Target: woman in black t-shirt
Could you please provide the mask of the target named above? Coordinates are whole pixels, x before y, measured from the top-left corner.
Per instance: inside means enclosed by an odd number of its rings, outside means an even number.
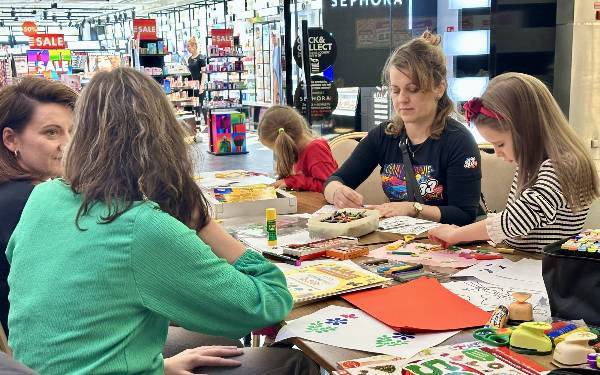
[[[441,38],[426,31],[423,36],[410,41],[400,47],[388,58],[383,75],[391,97],[395,113],[394,119],[375,128],[362,140],[349,158],[327,181],[324,193],[327,200],[337,207],[362,207],[364,198],[355,190],[371,173],[377,165],[381,166],[382,188],[391,202],[371,207],[380,211],[383,216],[411,216],[439,222],[460,225],[472,223],[476,219],[479,203],[481,185],[480,155],[476,142],[466,127],[450,118],[454,106],[447,93],[445,58],[439,44]],[[407,177],[416,180],[414,184],[408,183],[404,165],[408,164],[399,145],[401,140],[414,170]]]
[[[9,308],[7,279],[9,271],[9,263],[4,255],[10,237],[20,219],[22,211],[35,184],[56,176],[62,175],[61,158],[70,133],[73,121],[73,110],[78,96],[72,89],[58,82],[35,77],[25,77],[17,84],[4,87],[0,92],[0,108],[6,109],[0,112],[0,131],[2,138],[0,150],[0,322],[8,336],[7,316]]]
[[[203,102],[205,98],[206,70],[206,59],[202,56],[199,53],[196,37],[193,37],[188,40],[187,46],[190,56],[188,59],[188,68],[191,74],[193,80],[199,81],[199,90],[194,90],[193,95],[198,96],[200,100],[199,104],[202,109],[203,105]]]

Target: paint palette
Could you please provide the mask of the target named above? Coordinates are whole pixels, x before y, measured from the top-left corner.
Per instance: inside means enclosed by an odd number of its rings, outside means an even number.
[[[303,244],[293,244],[286,246],[283,250],[283,254],[297,257],[301,260],[307,260],[327,256],[327,252],[344,249],[350,249],[358,247],[357,245],[358,241],[356,238],[348,237],[337,237],[329,239],[321,240]],[[343,258],[334,257],[341,260]],[[343,259],[351,259],[347,257]],[[368,248],[367,253],[368,255]]]

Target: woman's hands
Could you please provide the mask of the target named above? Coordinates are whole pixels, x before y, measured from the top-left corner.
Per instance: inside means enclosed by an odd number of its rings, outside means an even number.
[[[333,193],[332,200],[333,205],[337,208],[359,208],[363,207],[363,196],[354,190],[340,183],[336,188]]]
[[[164,365],[165,375],[189,375],[194,374],[193,369],[200,367],[212,366],[229,367],[237,367],[242,364],[238,361],[226,358],[240,355],[244,353],[239,348],[232,346],[203,346],[192,349],[188,349],[174,356],[164,360]]]
[[[432,229],[428,230],[428,238],[435,243],[441,245],[446,248],[460,242],[457,237],[457,233],[460,227],[453,225],[444,224]]]
[[[380,212],[381,217],[406,216],[414,217],[416,213],[413,202],[391,202],[378,205],[373,205],[365,206],[369,209],[376,210]]]

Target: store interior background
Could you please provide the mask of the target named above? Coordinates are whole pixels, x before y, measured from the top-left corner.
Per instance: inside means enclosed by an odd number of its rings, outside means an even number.
[[[297,86],[306,79],[304,73],[288,53],[300,32],[303,19],[310,27],[323,28],[333,36],[337,45],[337,56],[332,66],[320,75],[333,81],[338,104],[329,115],[313,117],[312,129],[327,138],[354,131],[367,131],[390,117],[392,110],[385,87],[381,87],[381,71],[387,57],[395,47],[429,29],[442,35],[443,49],[447,56],[449,93],[460,109],[462,102],[480,94],[492,77],[507,71],[524,72],[538,77],[548,85],[600,168],[600,3],[590,0],[236,0],[171,1],[163,0],[93,0],[19,1],[5,0],[0,5],[0,57],[26,55],[30,38],[22,33],[23,21],[36,21],[38,33],[63,34],[72,55],[79,54],[109,56],[123,64],[132,63],[133,18],[156,18],[157,33],[168,49],[163,61],[169,72],[184,72],[188,54],[186,42],[192,35],[197,38],[201,55],[207,55],[212,29],[233,29],[233,34],[239,38],[239,52],[243,55],[244,71],[239,77],[244,83],[244,89],[227,92],[227,97],[234,96],[240,103],[239,110],[246,114],[248,155],[214,156],[207,153],[207,136],[199,136],[192,149],[197,158],[199,169],[251,169],[272,172],[273,158],[269,150],[261,146],[253,132],[260,115],[272,104],[272,68],[267,61],[273,52],[272,34],[276,35],[281,47],[281,64],[287,103],[292,106],[291,98],[306,95]],[[291,74],[291,86],[284,81]],[[289,10],[289,25],[284,21]]]

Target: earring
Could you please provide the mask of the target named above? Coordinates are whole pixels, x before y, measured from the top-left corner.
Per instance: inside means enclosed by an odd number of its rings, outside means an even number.
[[[19,157],[19,153],[18,150],[15,150],[14,153],[16,159],[20,158]]]

